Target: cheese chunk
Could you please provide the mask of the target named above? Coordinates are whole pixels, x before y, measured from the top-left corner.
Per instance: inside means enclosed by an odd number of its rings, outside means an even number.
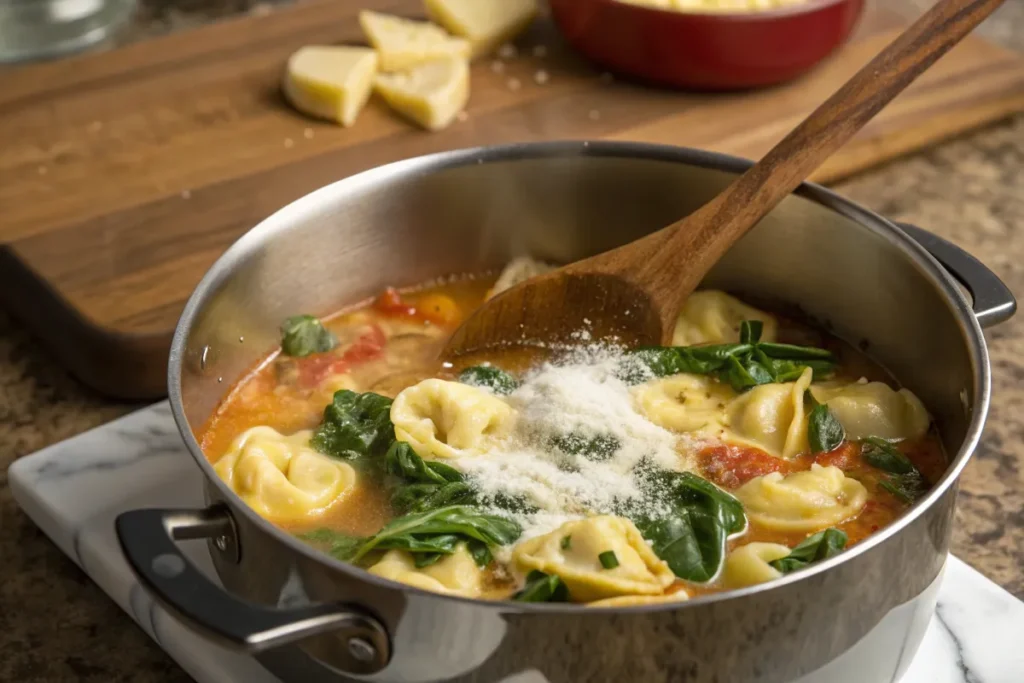
[[[538,11],[538,0],[424,0],[429,17],[453,34],[466,38],[472,44],[472,57],[478,57],[491,53],[504,43],[511,41],[531,23]]]
[[[337,122],[346,127],[353,124],[370,95],[378,61],[377,53],[369,48],[342,46],[306,46],[295,52],[289,59],[283,89],[285,96],[296,109],[308,115]]]
[[[469,98],[469,67],[464,59],[449,57],[425,63],[405,71],[377,75],[375,82],[375,90],[394,110],[425,128],[434,131],[447,127],[464,108]]]
[[[411,20],[366,10],[358,15],[361,26],[368,40],[377,51],[380,71],[387,72],[407,69],[428,61],[449,56],[469,59],[471,45],[466,40],[453,37],[442,29],[431,23]]]

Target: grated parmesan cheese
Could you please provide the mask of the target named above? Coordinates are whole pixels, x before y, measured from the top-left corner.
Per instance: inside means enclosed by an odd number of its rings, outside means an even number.
[[[549,532],[565,522],[592,514],[613,513],[624,504],[642,510],[650,506],[635,477],[635,470],[642,461],[659,469],[678,470],[690,469],[680,437],[648,420],[637,411],[629,387],[615,375],[621,363],[621,351],[598,345],[572,351],[559,361],[546,363],[525,375],[521,384],[507,399],[518,415],[510,435],[490,445],[485,455],[458,459],[454,464],[463,471],[485,500],[497,496],[517,497],[540,509],[536,512],[524,512],[513,515],[524,528],[524,539]],[[584,440],[603,439],[612,445],[606,453],[568,453],[558,447],[557,440],[568,435]]]

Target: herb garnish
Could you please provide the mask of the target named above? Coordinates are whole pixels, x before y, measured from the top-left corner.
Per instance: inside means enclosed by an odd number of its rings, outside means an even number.
[[[599,554],[598,559],[603,568],[608,570],[613,569],[619,566],[619,563],[616,555],[614,551],[610,550]]]
[[[298,315],[289,318],[281,325],[282,345],[282,352],[288,356],[301,357],[316,353],[322,353],[337,347],[338,341],[334,334],[327,329],[318,318],[310,315]]]
[[[889,473],[889,476],[879,482],[881,487],[906,503],[912,503],[927,492],[929,486],[921,473],[912,462],[891,443],[879,437],[867,437],[861,441],[862,448],[861,453],[864,460],[873,467]]]

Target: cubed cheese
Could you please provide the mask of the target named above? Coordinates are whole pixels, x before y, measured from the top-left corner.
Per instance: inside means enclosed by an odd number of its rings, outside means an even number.
[[[451,36],[443,29],[428,22],[416,21],[370,11],[362,11],[358,19],[369,42],[377,50],[380,70],[386,72],[408,69],[424,62],[450,56],[468,59],[470,54],[469,41]]]
[[[504,43],[512,40],[531,23],[538,10],[537,0],[424,0],[429,17],[454,34],[470,41],[474,58],[491,53]]]
[[[342,46],[306,46],[295,52],[289,59],[283,86],[284,95],[296,109],[308,115],[337,122],[346,127],[353,124],[370,95],[378,61],[377,53],[369,48]]]
[[[469,70],[467,60],[459,58],[447,57],[422,64],[406,71],[378,74],[375,80],[375,90],[396,111],[429,130],[438,130],[449,125],[467,103],[469,95]]]

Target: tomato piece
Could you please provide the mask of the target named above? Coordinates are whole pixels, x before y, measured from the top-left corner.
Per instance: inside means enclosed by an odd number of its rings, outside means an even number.
[[[357,365],[378,358],[382,353],[387,340],[386,335],[378,324],[374,323],[369,326],[368,331],[362,334],[342,355],[341,360],[345,366]]]
[[[297,385],[302,388],[311,388],[317,386],[326,376],[337,371],[336,368],[343,360],[333,353],[326,353],[322,354],[314,354],[297,360],[298,376]]]
[[[861,457],[860,446],[854,443],[845,440],[842,444],[832,451],[825,453],[816,454],[814,462],[824,467],[833,466],[845,471],[850,471],[862,467],[864,463]]]
[[[392,287],[388,287],[378,296],[373,305],[376,310],[384,314],[392,316],[407,316],[411,317],[416,315],[417,311],[416,307],[404,301],[400,293]]]
[[[756,477],[775,472],[787,472],[792,470],[792,464],[756,448],[721,445],[707,448],[698,455],[707,479],[725,488],[736,488]]]

